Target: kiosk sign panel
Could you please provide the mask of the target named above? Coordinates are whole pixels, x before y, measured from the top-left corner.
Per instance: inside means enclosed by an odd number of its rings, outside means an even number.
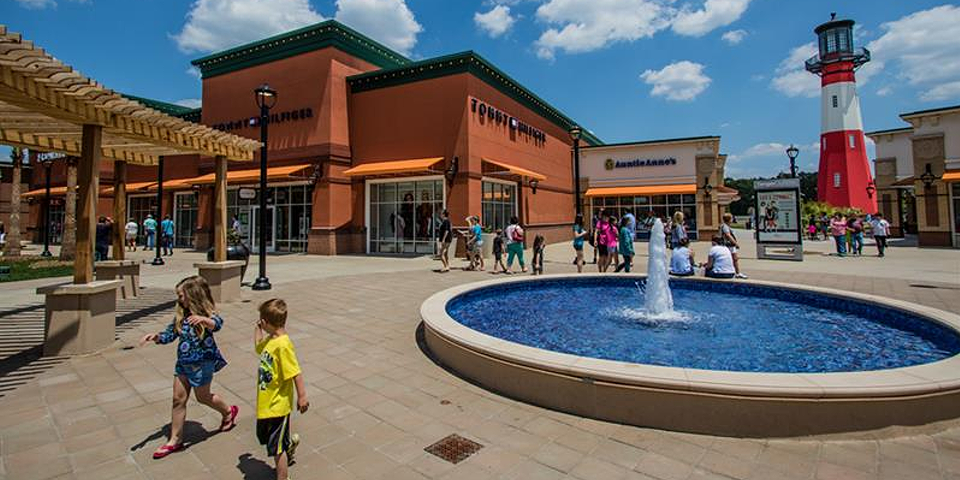
[[[754,205],[758,258],[776,258],[802,260],[802,237],[800,219],[800,190],[799,179],[761,180],[754,183],[756,195]]]

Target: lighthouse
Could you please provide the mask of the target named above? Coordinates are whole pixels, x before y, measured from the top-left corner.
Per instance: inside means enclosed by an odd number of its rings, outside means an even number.
[[[874,196],[875,190],[867,156],[858,96],[856,90],[855,71],[870,60],[870,52],[864,48],[854,48],[853,20],[836,20],[836,14],[831,14],[831,20],[816,27],[814,31],[818,38],[819,54],[805,61],[806,70],[821,77],[821,123],[820,156],[818,175],[818,200],[836,206],[858,208],[867,213],[877,212],[877,203]]]

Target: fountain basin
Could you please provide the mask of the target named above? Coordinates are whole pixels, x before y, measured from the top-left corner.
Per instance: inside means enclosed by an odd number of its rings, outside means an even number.
[[[492,288],[536,289],[550,282],[608,281],[609,275],[553,275],[473,283],[452,288],[430,297],[421,307],[427,348],[446,366],[490,389],[527,402],[583,416],[622,423],[681,431],[736,436],[774,437],[864,431],[896,426],[917,426],[960,417],[960,360],[953,349],[953,339],[946,339],[939,354],[923,360],[908,355],[905,366],[884,369],[882,363],[864,371],[777,371],[743,371],[743,365],[726,370],[656,365],[547,350],[492,336],[465,325],[455,317],[463,312],[460,300]],[[783,298],[797,297],[845,302],[857,308],[898,313],[923,322],[919,335],[958,336],[960,316],[918,305],[859,294],[837,292],[819,288],[763,282],[718,282],[706,279],[674,279],[680,310],[683,290],[740,289],[746,298],[759,298],[774,291]],[[573,295],[579,310],[589,314],[596,299]],[[643,279],[642,275],[616,278]],[[558,331],[548,325],[547,332]]]

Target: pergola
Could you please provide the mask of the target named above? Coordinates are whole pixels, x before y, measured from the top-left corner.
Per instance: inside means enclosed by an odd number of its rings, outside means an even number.
[[[0,25],[0,143],[45,152],[55,152],[78,157],[78,184],[76,254],[73,288],[59,291],[80,296],[112,287],[94,282],[93,247],[95,231],[95,212],[99,191],[99,163],[104,157],[115,161],[114,216],[121,223],[125,218],[126,164],[157,165],[163,156],[193,154],[215,157],[215,261],[226,261],[226,194],[227,160],[252,160],[260,142],[219,131],[162,113],[121,95],[83,75],[17,34]],[[47,322],[50,329],[51,292],[47,291]],[[125,249],[121,247],[113,250],[121,261]]]

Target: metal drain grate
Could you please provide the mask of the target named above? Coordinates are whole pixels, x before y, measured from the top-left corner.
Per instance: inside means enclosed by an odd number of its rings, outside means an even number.
[[[483,445],[455,434],[452,434],[425,448],[425,451],[451,463],[456,464],[464,460],[478,451],[483,448]]]

